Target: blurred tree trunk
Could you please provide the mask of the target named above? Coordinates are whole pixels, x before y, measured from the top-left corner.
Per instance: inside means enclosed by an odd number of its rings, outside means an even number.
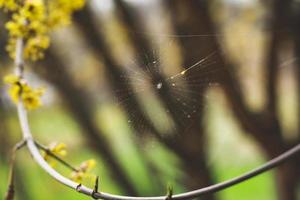
[[[267,50],[266,67],[268,80],[266,88],[268,101],[265,113],[266,117],[266,126],[269,127],[269,131],[276,135],[274,137],[282,143],[281,148],[277,147],[279,151],[283,151],[291,146],[289,142],[284,140],[283,135],[282,129],[279,122],[278,101],[278,75],[279,77],[278,69],[280,64],[279,59],[281,51],[290,36],[288,29],[290,24],[291,16],[291,0],[283,1],[275,0],[270,3],[271,16],[270,25],[270,39],[269,46]],[[289,162],[282,166],[278,168],[277,173],[277,188],[280,200],[297,200],[297,187],[300,183],[299,168],[299,162],[297,165],[297,157],[296,160]],[[275,151],[267,153],[273,157],[279,153]]]
[[[290,12],[291,16],[288,20],[288,25],[291,25],[290,29],[292,33],[291,37],[293,38],[291,40],[294,44],[294,53],[296,61],[295,64],[295,69],[297,88],[297,97],[296,97],[298,101],[297,108],[298,114],[297,112],[298,121],[297,119],[298,125],[297,134],[294,134],[298,136],[295,142],[295,144],[300,143],[300,58],[300,8],[300,4],[296,2],[292,2],[291,6],[290,7]],[[297,188],[298,188],[298,198],[300,198],[299,196],[300,180],[300,158],[299,154],[294,163],[294,165],[295,169],[292,171],[297,173],[295,174],[289,174],[291,178],[292,177],[293,177],[293,181],[296,182],[293,186]]]
[[[297,134],[299,138],[297,142],[300,142],[300,102],[299,104],[300,98],[300,54],[300,4],[298,3],[299,4],[294,3],[295,5],[294,9],[291,9],[292,16],[291,18],[291,22],[290,24],[292,32],[292,40],[291,40],[294,44],[294,53],[296,60],[295,65],[296,63],[295,69],[297,85],[297,91],[298,109],[297,107],[298,115],[298,134]]]

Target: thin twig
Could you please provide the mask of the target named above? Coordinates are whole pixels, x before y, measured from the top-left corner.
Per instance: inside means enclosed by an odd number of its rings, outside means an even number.
[[[13,149],[11,153],[10,164],[9,171],[8,182],[8,186],[6,194],[4,199],[7,200],[13,200],[15,191],[14,180],[14,169],[16,156],[16,152],[24,146],[26,142],[27,141],[23,140],[22,141],[16,144]]]
[[[62,175],[55,170],[51,167],[49,165],[40,154],[39,149],[33,139],[29,126],[26,109],[25,109],[22,101],[21,98],[17,106],[18,110],[18,115],[22,131],[23,137],[31,154],[35,161],[39,164],[41,168],[45,170],[48,174],[61,183],[79,192],[98,199],[115,200],[165,200],[166,196],[140,197],[123,196],[117,195],[101,192],[94,192],[94,190],[83,185],[77,183]],[[279,165],[285,161],[291,158],[300,152],[300,143],[293,148],[275,158],[261,166],[245,174],[229,180],[213,185],[200,189],[184,193],[181,193],[176,195],[172,195],[172,200],[178,200],[191,199],[205,194],[209,194],[220,191],[233,186],[237,184],[245,181],[251,178],[269,170]],[[22,77],[23,75],[22,65],[23,61],[22,53],[23,51],[23,42],[20,38],[17,43],[16,68],[16,74]]]
[[[39,143],[35,140],[34,141],[37,147],[45,152],[45,153],[53,158],[62,164],[66,167],[73,171],[77,172],[79,171],[78,169],[67,162],[65,161],[61,158],[55,154],[47,147]]]

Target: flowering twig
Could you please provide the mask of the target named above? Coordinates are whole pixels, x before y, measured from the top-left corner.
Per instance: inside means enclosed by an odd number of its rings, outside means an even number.
[[[277,166],[283,162],[289,159],[293,156],[300,152],[300,143],[293,148],[275,158],[261,166],[249,172],[235,178],[220,183],[196,190],[178,194],[174,195],[163,196],[143,197],[139,197],[123,196],[106,193],[102,192],[98,192],[81,184],[79,184],[62,175],[55,170],[45,161],[43,157],[40,153],[39,148],[36,143],[33,139],[28,123],[27,112],[23,104],[22,100],[21,98],[17,104],[18,114],[24,140],[31,154],[35,161],[39,164],[42,169],[59,182],[79,192],[87,195],[92,197],[96,199],[117,200],[164,200],[170,196],[173,200],[179,200],[190,199],[201,196],[201,195],[213,193],[227,188],[247,180],[251,178],[269,170]],[[22,54],[23,44],[22,38],[19,38],[17,42],[17,46],[15,62],[16,68],[16,75],[22,77],[23,77],[23,58]]]
[[[45,152],[45,153],[53,158],[62,164],[66,167],[73,171],[78,172],[78,169],[73,166],[67,162],[65,161],[61,158],[55,154],[47,147],[39,143],[36,140],[34,141],[37,147]]]

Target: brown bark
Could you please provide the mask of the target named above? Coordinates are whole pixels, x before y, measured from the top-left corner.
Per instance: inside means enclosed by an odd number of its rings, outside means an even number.
[[[300,11],[298,7],[293,13],[292,18],[291,29],[293,33],[292,36],[292,41],[294,45],[294,54],[296,58],[295,66],[295,70],[297,87],[297,98],[298,102],[297,106],[298,116],[297,115],[298,121],[298,131],[297,129],[298,135],[298,140],[296,141],[297,143],[300,142],[300,99],[300,58],[299,60],[300,54],[300,36],[299,38],[300,32]]]
[[[297,96],[298,102],[297,106],[298,116],[297,114],[298,120],[298,125],[297,134],[298,136],[295,142],[295,144],[299,143],[300,141],[300,89],[300,39],[300,11],[299,7],[294,10],[290,10],[291,18],[291,20],[289,20],[290,30],[292,30],[292,40],[294,43],[294,54],[296,58],[295,69],[297,88]],[[291,170],[287,169],[288,173],[288,180],[284,182],[288,182],[295,183],[291,185],[292,189],[290,190],[295,190],[300,187],[300,156],[297,156],[293,166],[290,166]],[[297,196],[296,198],[293,199],[297,199]]]
[[[288,14],[290,9],[289,8],[291,0],[283,1],[275,0],[270,4],[271,10],[270,30],[269,36],[270,34],[270,39],[269,44],[266,50],[266,70],[267,82],[266,89],[267,97],[266,116],[265,116],[267,124],[270,128],[270,131],[277,137],[281,140],[283,140],[282,135],[282,131],[279,123],[278,114],[279,116],[278,109],[278,90],[279,60],[280,51],[283,43],[285,42],[285,38],[287,30],[287,23],[289,19]]]

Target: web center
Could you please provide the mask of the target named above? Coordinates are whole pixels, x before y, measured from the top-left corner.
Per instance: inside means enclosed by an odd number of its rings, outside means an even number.
[[[158,82],[156,85],[156,89],[160,90],[161,89],[163,84],[161,83],[163,82]]]

